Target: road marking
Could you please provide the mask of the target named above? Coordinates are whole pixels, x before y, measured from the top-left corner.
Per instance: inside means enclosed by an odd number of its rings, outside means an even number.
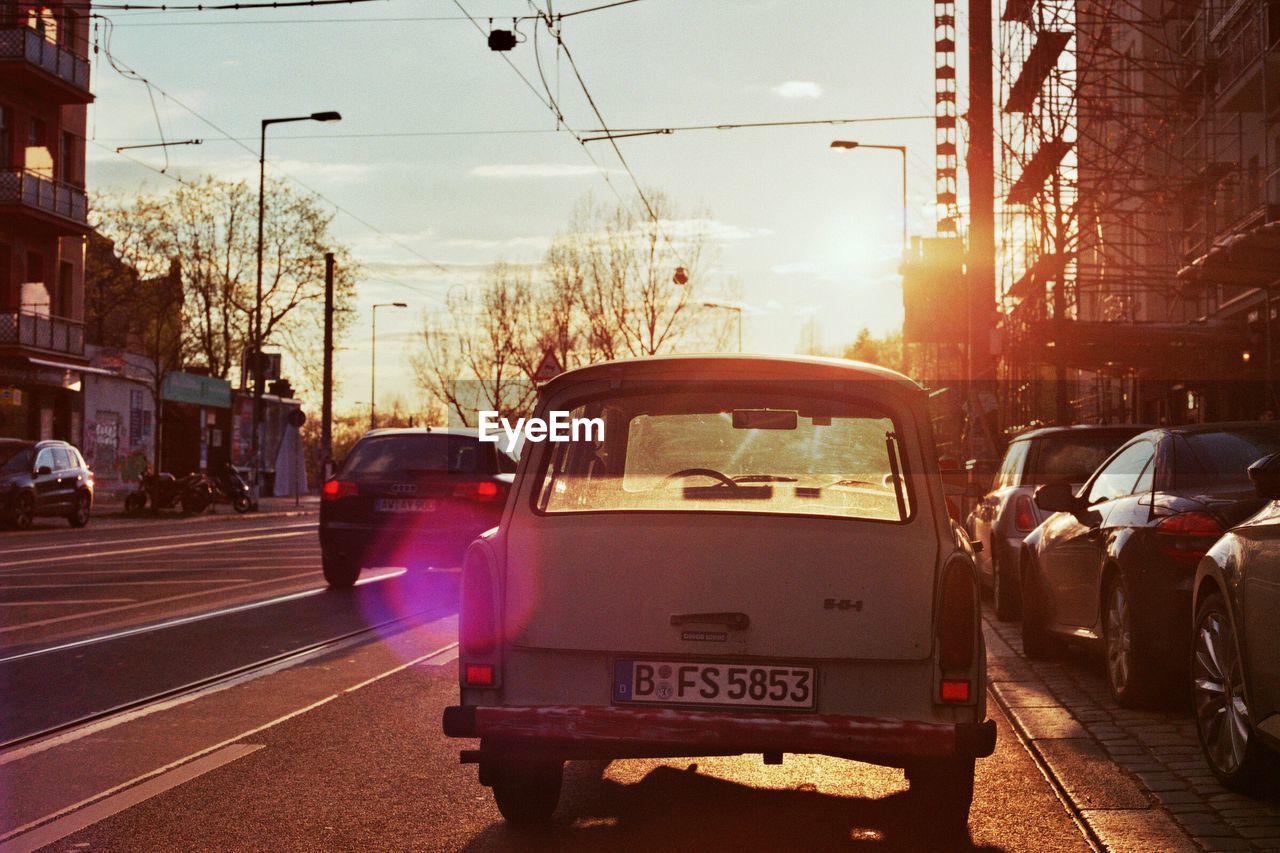
[[[0,658],[0,664],[8,662],[149,632],[298,599],[323,593],[328,588],[320,587],[276,597],[178,618],[159,623],[131,628],[108,634],[91,637]],[[373,575],[359,580],[356,585],[361,586],[404,575],[407,570],[401,569],[379,575]],[[148,604],[222,591],[212,590],[150,601],[141,604]],[[283,578],[240,584],[234,588],[239,589],[248,586],[305,576],[297,575]],[[0,627],[0,631],[10,629]]]
[[[197,542],[180,543],[114,550],[91,555],[82,555],[73,558],[84,559],[88,557],[108,557],[128,554],[181,549],[214,547],[243,542],[296,537],[305,535],[304,530],[299,532],[266,534],[258,536],[246,536]],[[2,568],[15,568],[20,566],[53,562],[62,562],[70,557],[64,556],[38,558],[6,563]]]
[[[283,567],[279,564],[256,566],[245,566],[231,564],[224,566],[203,566],[191,568],[139,568],[133,569],[113,568],[66,571],[47,571],[25,572],[20,575],[4,575],[15,580],[44,577],[92,577],[102,575],[166,574],[205,573],[230,570],[238,572],[279,570]],[[279,561],[290,560],[304,560],[311,564],[316,562],[317,556],[313,554],[294,557],[280,557]]]
[[[147,800],[264,748],[264,744],[231,744],[204,755],[185,764],[154,776],[132,787],[101,799],[82,809],[19,835],[10,835],[0,846],[0,853],[26,853],[57,842],[96,823],[127,810]]]
[[[0,585],[0,589],[7,593],[30,589],[52,589],[132,586],[145,586],[179,584],[185,585],[202,584],[233,583],[251,580],[247,578],[221,578],[219,579],[200,579],[124,581],[114,581],[79,583],[41,584]]]
[[[426,663],[457,648],[458,643],[454,642],[419,657],[398,665],[393,668],[259,726],[146,773],[16,828],[0,836],[0,850],[8,850],[5,846],[11,840],[19,840],[24,834],[118,793],[162,775],[172,770],[209,755],[252,736],[323,706],[335,700],[416,665]]]
[[[310,576],[314,576],[315,572],[305,572],[292,575],[255,581],[243,582],[228,588],[204,590],[152,599],[146,601],[89,611],[9,626],[0,627],[0,634],[24,629],[111,613],[217,593],[233,589],[238,590],[260,585],[283,582]]]
[[[0,767],[86,737],[208,696],[306,663],[315,659],[336,654],[348,648],[367,643],[369,638],[365,633],[338,643],[287,657],[282,660],[184,694],[161,700],[136,709],[124,711],[29,744],[12,748],[0,754]],[[429,659],[418,661],[423,666],[442,666],[458,658],[458,646],[456,642],[428,655]],[[416,627],[427,628],[456,616],[445,616]],[[414,626],[410,625],[406,630],[412,630]]]
[[[79,605],[133,602],[137,599],[125,598],[109,598],[105,599],[64,599],[44,601],[10,601],[0,602],[0,607],[30,606],[69,605]],[[92,614],[85,614],[78,614],[76,618]]]
[[[129,542],[144,542],[163,541],[175,539],[190,539],[200,536],[220,536],[229,532],[248,533],[319,527],[317,522],[248,528],[236,528],[230,531],[226,530],[199,531],[168,535],[145,537],[127,537]],[[119,542],[120,538],[81,541],[50,545],[6,549],[7,553],[12,554],[56,550],[72,550],[113,544]]]

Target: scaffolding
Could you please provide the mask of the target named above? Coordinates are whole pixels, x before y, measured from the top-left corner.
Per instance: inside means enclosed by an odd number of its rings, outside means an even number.
[[[1209,67],[1206,56],[1187,51],[1186,34],[1202,4],[1186,0],[1005,0],[998,27],[999,122],[997,132],[998,290],[1005,347],[999,370],[1003,426],[1008,434],[1043,423],[1141,421],[1141,384],[1190,370],[1205,347],[1219,339],[1196,325],[1206,312],[1205,285],[1178,274],[1187,254],[1184,210],[1195,182],[1213,174],[1203,150],[1186,145],[1191,112],[1207,108],[1194,89]]]

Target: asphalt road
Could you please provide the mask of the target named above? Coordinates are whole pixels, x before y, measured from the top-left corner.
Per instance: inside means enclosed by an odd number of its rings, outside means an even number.
[[[841,849],[908,850],[939,849],[937,843],[922,841],[920,807],[906,794],[901,772],[829,758],[788,755],[781,766],[764,766],[758,757],[570,763],[561,804],[550,832],[532,835],[513,831],[502,822],[487,790],[477,784],[474,768],[457,764],[458,742],[441,736],[440,709],[456,700],[456,665],[412,667],[249,737],[251,753],[57,842],[51,849],[242,850],[398,849],[487,851],[570,850],[812,850]],[[996,754],[980,763],[970,840],[955,840],[957,849],[1063,851],[1090,849],[998,710],[992,707],[1001,731]]]
[[[0,751],[0,836],[57,815],[87,823],[59,835],[51,849],[94,849],[763,850],[844,848],[935,849],[918,832],[924,821],[899,771],[814,756],[787,756],[783,766],[764,766],[759,757],[572,763],[555,825],[546,835],[517,834],[504,825],[473,767],[458,765],[457,750],[467,744],[442,737],[440,711],[457,699],[455,665],[409,665],[455,640],[456,580],[454,576],[383,569],[365,573],[374,580],[344,594],[321,591],[313,515],[131,522],[49,534],[0,534],[0,611],[0,696],[6,697],[0,743],[372,626],[383,626],[337,651],[188,699],[155,703],[49,738]],[[981,762],[971,829],[977,849],[1087,850],[1084,837],[994,703],[989,704],[1001,731],[995,755]]]
[[[315,514],[157,519],[98,521],[81,530],[45,525],[32,531],[0,531],[0,656],[52,644],[304,590],[322,588]]]

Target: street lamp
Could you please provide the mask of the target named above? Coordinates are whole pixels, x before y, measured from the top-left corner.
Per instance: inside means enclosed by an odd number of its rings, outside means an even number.
[[[376,310],[381,307],[389,307],[406,308],[408,304],[401,302],[381,303],[372,305],[371,354],[371,385],[370,418],[370,430],[377,429],[376,414]]]
[[[903,145],[890,145],[868,144],[846,140],[835,140],[830,143],[831,148],[851,149],[862,148],[886,150],[891,150],[899,152],[902,158],[902,256],[905,261],[908,248],[908,211],[907,188],[907,147]]]
[[[708,301],[703,303],[703,307],[710,308],[715,308],[737,312],[738,346],[738,353],[743,352],[743,314],[741,306],[732,305],[721,303]]]
[[[260,496],[261,454],[260,440],[261,400],[263,394],[262,333],[263,286],[263,255],[265,198],[264,194],[266,133],[269,125],[302,121],[336,122],[341,120],[341,115],[335,111],[323,111],[304,116],[263,119],[261,125],[259,169],[259,187],[256,255],[256,294],[252,328],[253,352],[253,366],[252,427],[250,439],[251,457],[253,468],[252,498],[255,509]]]

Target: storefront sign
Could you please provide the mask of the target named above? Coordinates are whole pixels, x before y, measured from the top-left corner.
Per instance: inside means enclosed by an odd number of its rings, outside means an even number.
[[[14,387],[0,387],[0,406],[9,406],[20,407],[22,404],[22,389]]]
[[[162,398],[166,401],[191,404],[226,409],[231,407],[231,384],[227,381],[219,378],[176,372],[166,375],[162,388]]]

